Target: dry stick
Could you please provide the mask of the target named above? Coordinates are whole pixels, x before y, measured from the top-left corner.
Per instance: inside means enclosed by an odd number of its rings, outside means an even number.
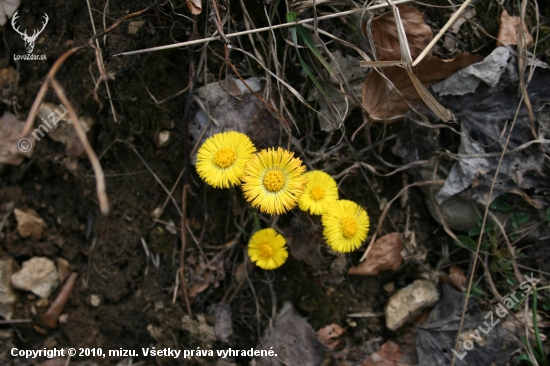
[[[189,49],[188,51],[189,63],[189,88],[183,116],[184,130],[183,136],[184,140],[184,144],[183,148],[184,152],[184,168],[182,200],[181,233],[181,249],[179,258],[180,262],[179,274],[181,283],[181,295],[182,299],[185,303],[188,314],[192,316],[192,312],[188,295],[185,278],[185,257],[187,229],[186,214],[186,203],[189,186],[190,155],[189,148],[189,125],[191,105],[193,100],[194,86],[195,79],[194,56],[193,50]]]
[[[466,0],[462,5],[453,15],[445,25],[420,54],[412,64],[413,67],[418,65],[425,57],[437,42],[447,30],[448,30],[470,3],[473,0]]]
[[[485,209],[481,227],[481,231],[479,235],[476,251],[476,253],[472,267],[467,291],[462,312],[461,320],[455,342],[455,348],[458,344],[464,321],[464,317],[467,307],[472,285],[477,263],[477,261],[481,245],[489,211],[489,205],[488,203]],[[503,159],[507,149],[518,115],[524,99],[524,96],[527,91],[526,87],[522,94],[515,113],[506,142],[504,146],[494,175],[492,184],[489,192],[488,199],[490,200],[493,194],[495,183],[502,164]],[[453,366],[456,358],[456,353],[453,352],[453,356],[451,366]]]
[[[100,66],[100,73],[102,76],[105,72],[105,69],[101,50],[98,39],[96,37],[95,42],[99,53],[98,58],[98,66]],[[115,123],[118,123],[114,107],[112,100],[110,89],[107,80],[105,80],[105,84],[108,96],[111,109]],[[96,30],[91,9],[89,0],[86,0],[88,8],[94,35],[96,34]],[[101,82],[101,79],[97,81]]]
[[[70,116],[73,122],[73,126],[82,145],[92,165],[96,179],[97,194],[99,201],[100,210],[103,215],[107,215],[109,211],[109,204],[106,192],[104,173],[97,157],[87,138],[86,133],[72,105],[66,96],[63,88],[54,77],[49,78],[49,82],[63,104],[66,105]]]
[[[113,57],[120,56],[126,56],[157,51],[188,46],[198,44],[220,40],[219,36],[212,37],[189,41],[168,45],[133,51],[124,52],[113,55]],[[299,24],[311,23],[315,19],[306,19],[290,23],[286,23],[260,28],[228,34],[224,34],[225,38],[229,38],[256,33],[274,30],[277,29],[295,26]],[[322,20],[368,11],[384,8],[388,6],[386,3],[372,6],[350,10],[342,12],[330,14],[325,16],[318,17],[317,20]],[[399,0],[392,3],[398,5],[410,2],[414,0]]]
[[[61,290],[54,301],[51,304],[49,308],[46,313],[41,316],[41,320],[45,323],[44,324],[50,328],[56,328],[58,320],[67,302],[76,282],[78,276],[78,272],[72,272],[67,279]]]
[[[363,261],[367,256],[369,252],[373,246],[373,244],[377,237],[378,232],[381,230],[382,224],[393,202],[397,199],[406,191],[411,187],[429,185],[436,184],[440,184],[440,185],[444,184],[445,180],[433,180],[429,181],[416,182],[402,188],[398,194],[390,201],[386,205],[383,211],[380,216],[377,226],[377,228],[372,237],[370,241],[369,245],[367,249],[359,261]]]

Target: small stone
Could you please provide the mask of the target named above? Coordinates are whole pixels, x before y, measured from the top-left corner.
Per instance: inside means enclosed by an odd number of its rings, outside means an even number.
[[[99,306],[101,302],[101,298],[97,295],[93,294],[90,297],[90,304],[95,307],[97,307]]]
[[[383,287],[384,290],[389,293],[393,293],[395,290],[395,284],[392,282],[386,283]]]
[[[27,238],[31,236],[41,240],[44,226],[44,221],[40,218],[36,212],[30,209],[26,212],[16,208],[15,207],[14,212],[17,222],[17,230],[19,234],[22,238]]]
[[[140,28],[146,24],[146,21],[144,20],[137,20],[129,22],[128,29],[128,34],[131,35],[136,34],[139,30]]]
[[[15,288],[27,291],[30,291],[42,298],[47,298],[51,293],[59,284],[59,280],[57,271],[53,262],[47,258],[41,257],[33,257],[30,260],[23,262],[23,268],[19,271],[11,276],[12,286]]]
[[[386,324],[387,328],[393,331],[399,328],[408,321],[415,318],[425,309],[435,304],[439,299],[439,293],[436,286],[433,282],[424,280],[416,280],[410,285],[397,291],[389,300],[385,310],[386,316]]]
[[[64,282],[65,280],[68,276],[70,272],[70,267],[69,263],[66,259],[62,258],[57,258],[56,261],[57,265],[57,269],[58,275],[60,282]]]
[[[170,142],[170,136],[171,138],[170,131],[165,130],[160,132],[157,137],[157,144],[158,148],[162,148],[167,146]]]
[[[9,320],[12,318],[14,309],[13,307],[18,298],[17,294],[13,288],[11,284],[11,276],[15,270],[16,262],[11,258],[8,259],[0,260],[0,314],[4,319]]]
[[[61,315],[60,315],[58,319],[59,323],[64,324],[66,324],[68,322],[69,316],[68,314],[63,314]]]
[[[43,307],[47,307],[49,304],[49,300],[46,298],[41,298],[35,303],[36,307],[42,308]]]

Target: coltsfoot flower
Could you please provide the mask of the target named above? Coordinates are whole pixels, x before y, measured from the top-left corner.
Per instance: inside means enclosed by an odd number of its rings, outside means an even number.
[[[286,241],[284,237],[271,228],[268,228],[257,231],[251,238],[248,245],[248,254],[252,261],[261,268],[268,270],[276,269],[284,263],[288,257],[288,253],[286,247],[285,248]]]
[[[332,249],[338,252],[350,252],[360,247],[362,243],[366,238],[369,231],[370,222],[367,212],[360,206],[354,202],[347,200],[338,200],[333,205],[329,211],[322,215],[322,223],[324,227],[323,233],[327,243]]]
[[[200,177],[208,184],[216,188],[228,188],[232,186],[240,184],[243,171],[248,160],[256,150],[252,142],[248,136],[242,133],[234,131],[229,131],[216,134],[206,140],[199,149],[197,155],[196,169]]]
[[[257,207],[261,211],[272,215],[277,214],[283,214],[295,207],[307,184],[307,178],[304,174],[306,168],[299,158],[294,158],[294,153],[282,148],[275,149],[271,148],[262,150],[251,157],[247,163],[242,178],[242,187],[245,199],[251,203],[252,207]]]
[[[315,170],[306,173],[306,177],[309,179],[304,193],[299,200],[299,206],[301,210],[308,211],[312,214],[316,215],[320,215],[326,212],[338,199],[338,190],[336,182],[330,175],[322,171]]]

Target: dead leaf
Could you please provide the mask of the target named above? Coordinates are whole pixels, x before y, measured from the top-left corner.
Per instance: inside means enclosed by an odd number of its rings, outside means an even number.
[[[372,354],[366,359],[362,362],[360,366],[407,366],[411,364],[402,362],[403,354],[402,350],[398,344],[392,341],[388,341],[381,346],[379,351]]]
[[[19,121],[16,116],[8,112],[4,112],[3,116],[0,119],[0,164],[4,163],[12,165],[20,165],[25,156],[28,157],[32,156],[35,141],[34,137],[30,136],[26,139],[20,139],[20,136],[26,121]]]
[[[332,350],[333,350],[339,345],[339,341],[335,339],[341,335],[346,331],[338,325],[333,323],[318,330],[317,335],[320,341]]]
[[[187,5],[192,14],[195,15],[201,14],[202,10],[202,0],[186,0]]]
[[[371,20],[371,28],[372,40],[374,44],[378,60],[388,61],[393,60],[401,60],[401,54],[400,47],[395,19],[391,11]],[[398,6],[399,13],[404,27],[407,40],[412,58],[415,59],[426,47],[433,38],[433,34],[431,29],[423,20],[422,13],[418,10],[407,5]],[[363,22],[363,31],[367,37],[366,31],[367,22]],[[427,57],[431,57],[431,50]]]
[[[405,118],[405,113],[409,110],[411,106],[417,110],[427,110],[426,105],[418,93],[405,69],[398,66],[384,67],[382,71],[385,75],[401,93],[402,97],[396,93],[388,89],[385,79],[378,72],[371,72],[363,84],[362,97],[362,104],[369,114],[370,120],[375,121],[397,122]],[[454,73],[471,64],[481,61],[483,58],[478,55],[473,55],[469,53],[463,53],[450,60],[442,60],[436,57],[420,62],[418,66],[412,69],[422,84],[427,87],[445,79]]]
[[[350,268],[349,274],[372,276],[377,275],[379,272],[387,270],[396,270],[401,265],[402,261],[401,251],[403,250],[403,236],[399,233],[390,233],[376,240],[364,261],[357,266]]]
[[[465,288],[466,281],[466,277],[463,271],[458,267],[454,265],[450,267],[449,272],[449,277],[455,282],[463,288]],[[452,282],[451,285],[453,285]]]
[[[497,46],[508,45],[518,45],[518,36],[519,30],[521,26],[521,18],[517,16],[510,16],[505,9],[501,14],[500,21],[500,26],[498,35],[497,40]],[[523,32],[524,40],[523,45],[527,48],[533,44],[533,39],[527,28],[525,23],[523,23]]]
[[[194,256],[189,256],[186,260],[187,264],[193,267],[193,274],[192,278],[193,284],[188,291],[188,296],[192,299],[205,290],[212,284],[213,284],[216,289],[219,285],[219,282],[225,278],[224,260],[225,252],[223,251],[217,254],[207,263],[202,256],[200,256],[198,262]]]

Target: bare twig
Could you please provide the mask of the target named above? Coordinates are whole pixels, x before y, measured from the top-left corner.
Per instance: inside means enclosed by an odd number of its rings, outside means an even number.
[[[95,175],[96,180],[97,194],[99,201],[100,209],[103,215],[107,215],[109,211],[109,205],[105,184],[104,173],[97,157],[87,138],[86,133],[71,103],[66,96],[63,88],[54,77],[51,77],[50,84],[55,91],[62,103],[66,105],[73,123],[76,133],[92,165]]]

